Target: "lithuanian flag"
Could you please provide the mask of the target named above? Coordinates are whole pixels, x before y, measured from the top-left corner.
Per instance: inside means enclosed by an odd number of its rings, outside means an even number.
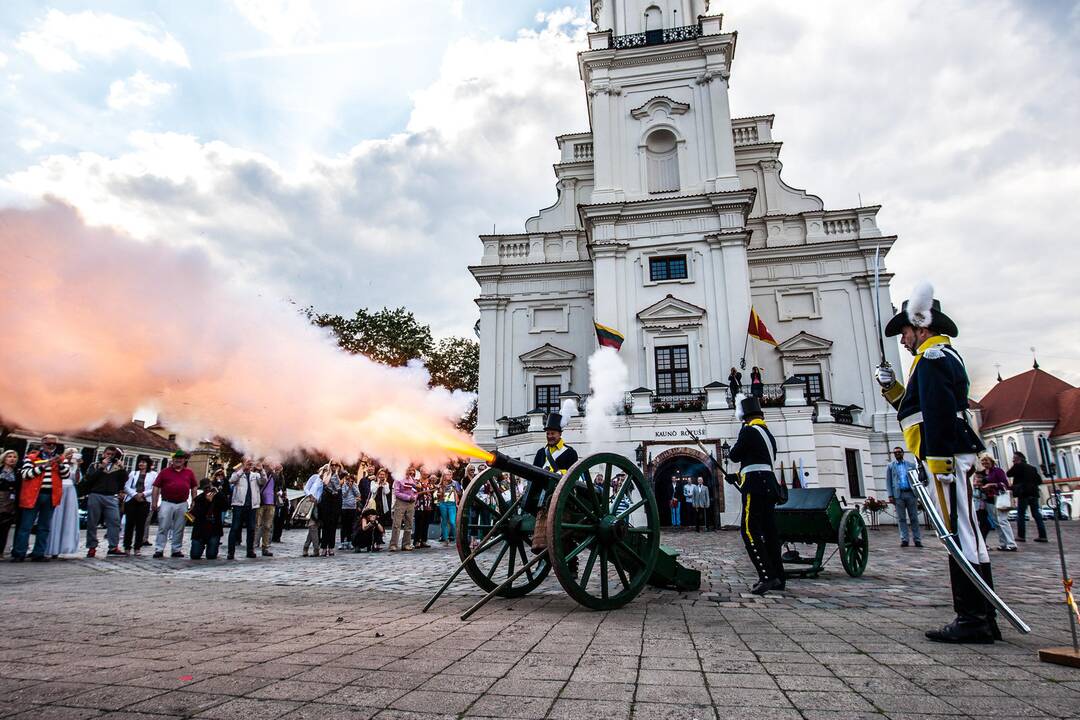
[[[755,310],[751,306],[748,331],[749,336],[774,346],[778,345],[777,341],[775,340],[757,314]]]
[[[624,336],[615,329],[608,327],[594,321],[594,325],[598,342],[601,347],[611,347],[618,351],[624,340]]]

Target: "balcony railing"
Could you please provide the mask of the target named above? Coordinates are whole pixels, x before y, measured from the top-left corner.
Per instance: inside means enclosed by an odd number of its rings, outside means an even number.
[[[852,425],[854,424],[853,416],[850,407],[832,404],[830,410],[830,414],[832,415],[834,422],[841,424]]]
[[[786,399],[783,384],[762,384],[759,401],[762,407],[783,407]],[[748,384],[743,384],[741,392],[749,396],[754,395],[754,388]],[[734,407],[734,398],[729,389],[728,394],[729,403]]]
[[[649,398],[653,413],[686,412],[698,412],[704,410],[706,406],[706,392],[699,388],[692,388],[687,393],[671,393],[667,394],[655,393]]]
[[[699,25],[692,25],[679,27],[651,30],[640,33],[616,36],[613,39],[613,45],[615,49],[622,49],[658,45],[695,39],[701,36],[701,30]]]
[[[508,419],[508,428],[507,435],[516,435],[528,432],[529,422],[529,418],[526,414],[522,416],[513,417]]]

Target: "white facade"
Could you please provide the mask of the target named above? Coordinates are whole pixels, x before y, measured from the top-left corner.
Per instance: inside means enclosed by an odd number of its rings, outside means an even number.
[[[593,0],[593,16],[600,30],[589,34],[589,49],[579,54],[579,70],[587,93],[591,131],[558,136],[557,201],[527,221],[522,234],[482,236],[483,258],[471,271],[480,286],[480,386],[476,439],[481,445],[529,459],[543,440],[538,402],[550,403],[552,390],[588,394],[587,359],[597,349],[593,320],[625,334],[621,353],[635,388],[618,425],[619,442],[602,448],[588,448],[575,420],[565,436],[582,451],[614,450],[633,458],[639,447],[647,470],[660,473],[668,460],[700,456],[688,439],[686,427],[706,437],[715,455],[724,440],[732,443],[738,428],[726,391],[728,371],[745,357],[744,383],[748,385],[751,365],[762,366],[766,383],[778,384],[798,374],[805,383],[768,387],[767,419],[780,444],[779,462],[802,465],[812,484],[836,487],[849,498],[849,476],[855,472],[861,495],[882,495],[888,448],[902,441],[899,429],[870,374],[879,361],[874,317],[873,264],[877,249],[883,258],[897,238],[883,235],[876,223],[877,206],[827,211],[819,198],[785,184],[780,175],[780,144],[772,139],[772,115],[731,119],[727,93],[736,41],[702,0]],[[751,303],[780,345],[776,348],[746,338]],[[891,312],[887,272],[880,293],[883,315]],[[728,497],[724,521],[736,518],[738,503]],[[888,360],[901,367],[895,343],[887,344]],[[680,374],[658,374],[673,361]],[[807,403],[806,386],[820,394]]]

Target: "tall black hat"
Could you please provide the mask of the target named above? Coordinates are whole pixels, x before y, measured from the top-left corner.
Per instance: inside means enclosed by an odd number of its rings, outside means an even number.
[[[547,415],[544,430],[549,431],[553,430],[562,432],[563,428],[562,426],[563,422],[561,413],[556,412],[552,412]]]
[[[924,282],[915,288],[911,298],[903,302],[901,310],[888,321],[885,328],[885,337],[892,337],[900,334],[904,326],[911,326],[917,328],[928,328],[933,331],[951,337],[958,337],[958,329],[954,321],[942,312],[940,301],[933,298],[933,287],[928,283]]]
[[[737,419],[741,420],[748,416],[757,416],[764,415],[761,406],[757,397],[753,396],[746,396],[740,393],[735,397],[735,409]]]

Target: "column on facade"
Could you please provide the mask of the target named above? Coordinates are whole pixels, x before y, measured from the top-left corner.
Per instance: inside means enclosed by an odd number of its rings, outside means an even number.
[[[593,243],[594,282],[593,304],[595,321],[611,327],[625,335],[624,348],[621,355],[629,370],[632,385],[639,381],[639,359],[641,340],[634,311],[627,296],[630,271],[627,266],[627,255],[629,244],[625,242],[613,242]],[[612,222],[605,230],[613,234],[614,226]],[[593,233],[595,239],[598,229],[594,226]]]
[[[610,97],[605,86],[588,90],[592,111],[591,117],[593,129],[593,156],[594,186],[591,202],[596,203],[604,202],[611,199],[615,184],[613,157],[615,153],[614,138],[611,133],[611,116]]]
[[[495,370],[499,365],[498,353],[503,349],[499,337],[500,317],[508,301],[503,297],[479,297],[476,302],[480,310],[480,366],[482,370],[479,376],[476,436],[481,439],[493,438],[496,433],[496,409],[501,407],[501,385],[498,374]]]
[[[716,191],[739,190],[740,185],[737,175],[732,130],[726,67],[709,68],[699,80],[704,82],[705,93],[710,102],[711,137],[715,150],[716,167],[714,176],[708,179],[706,187]]]
[[[751,300],[747,254],[748,232],[719,235],[719,241],[724,271],[724,305],[728,319],[729,327],[728,341],[733,365],[737,364],[736,360],[742,356],[746,342]]]

